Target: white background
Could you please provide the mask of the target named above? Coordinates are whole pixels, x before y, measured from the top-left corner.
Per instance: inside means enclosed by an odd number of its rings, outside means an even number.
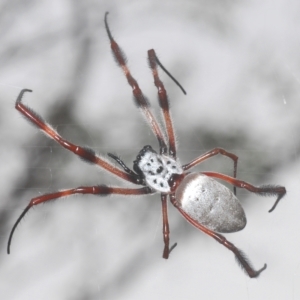
[[[291,0],[259,1],[210,0],[160,1],[3,1],[0,6],[0,180],[0,299],[249,299],[300,299],[299,182],[300,160],[299,118],[300,104],[300,2]],[[161,258],[163,247],[160,197],[115,197],[75,196],[36,207],[29,212],[15,232],[10,255],[5,254],[10,229],[31,198],[43,193],[85,185],[109,184],[120,185],[124,183],[79,159],[56,144],[27,122],[14,108],[15,100],[21,88],[32,88],[34,93],[25,95],[24,102],[45,118],[61,134],[74,143],[92,147],[98,153],[116,152],[130,166],[141,148],[148,143],[157,149],[157,142],[133,103],[131,89],[112,57],[103,22],[105,11],[109,11],[109,22],[113,35],[126,53],[130,68],[159,118],[156,91],[147,61],[147,50],[154,48],[162,62],[187,90],[186,97],[166,75],[160,72],[168,92],[178,139],[178,152],[181,162],[185,163],[211,148],[222,147],[239,155],[238,177],[255,185],[270,183],[284,185],[288,193],[272,214],[267,213],[275,201],[274,197],[260,197],[238,189],[238,196],[247,213],[248,225],[243,231],[225,236],[245,252],[257,270],[266,262],[269,266],[258,279],[251,279],[238,267],[231,252],[191,226],[170,205],[169,214],[172,242],[179,242],[168,261]],[[232,174],[232,164],[229,159],[216,157],[202,164],[197,170],[209,170]]]

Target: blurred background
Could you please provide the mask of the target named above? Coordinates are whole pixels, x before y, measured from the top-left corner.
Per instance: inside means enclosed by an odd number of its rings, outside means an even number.
[[[262,299],[300,299],[300,240],[299,236],[300,222],[299,176],[300,168],[300,54],[300,2],[291,0],[259,1],[213,0],[152,1],[74,0],[39,1],[0,0],[0,172],[1,176],[0,227],[0,299]],[[286,186],[288,193],[272,214],[267,213],[274,203],[275,197],[261,197],[239,189],[237,194],[246,212],[248,223],[243,231],[225,237],[245,252],[257,270],[268,263],[268,269],[257,279],[249,279],[235,262],[233,254],[214,240],[189,225],[173,207],[169,206],[171,241],[179,243],[167,261],[162,258],[163,243],[160,196],[119,197],[73,196],[33,208],[22,221],[15,233],[9,256],[6,252],[7,240],[12,226],[32,197],[49,192],[86,185],[109,184],[115,186],[130,186],[92,165],[87,164],[51,140],[28,122],[14,107],[19,91],[25,87],[34,91],[24,95],[24,102],[37,112],[63,136],[75,144],[92,147],[96,152],[105,156],[109,152],[118,154],[130,168],[142,146],[149,144],[158,149],[157,142],[132,100],[132,91],[112,56],[104,26],[104,13],[110,11],[108,19],[112,33],[127,55],[130,69],[148,98],[157,117],[161,118],[157,101],[157,93],[147,61],[147,50],[154,48],[162,62],[187,90],[187,96],[161,71],[161,76],[169,95],[178,142],[178,154],[183,164],[215,147],[223,147],[239,156],[238,177],[255,185],[276,184]],[[231,175],[233,168],[231,160],[223,157],[214,157],[197,167],[194,171],[216,171]]]

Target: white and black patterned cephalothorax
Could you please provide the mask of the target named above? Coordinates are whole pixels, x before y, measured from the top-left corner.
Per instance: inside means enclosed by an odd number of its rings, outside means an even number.
[[[177,174],[182,174],[183,172],[181,165],[177,161],[170,157],[166,155],[160,155],[155,151],[148,145],[143,148],[138,155],[133,167],[134,171],[143,177],[145,181],[146,185],[158,192],[167,193],[171,193],[171,188],[169,182],[172,175]]]
[[[83,186],[38,196],[32,199],[15,223],[9,236],[7,250],[10,254],[11,241],[16,228],[21,220],[31,207],[55,199],[77,194],[112,195],[122,195],[127,196],[160,193],[163,219],[163,237],[164,243],[163,258],[167,259],[176,245],[169,247],[169,230],[167,204],[168,199],[187,221],[203,232],[212,237],[235,254],[237,260],[250,277],[256,277],[265,269],[266,265],[256,272],[243,253],[221,235],[220,232],[235,232],[243,229],[246,224],[246,217],[243,209],[236,195],[236,187],[245,189],[262,196],[277,196],[277,200],[270,211],[274,209],[286,192],[283,186],[269,185],[257,187],[236,178],[238,157],[232,153],[220,148],[213,149],[201,155],[189,163],[181,165],[177,159],[177,151],[174,130],[169,108],[169,102],[165,88],[158,74],[158,66],[175,82],[184,93],[184,89],[159,61],[153,48],[148,51],[149,65],[153,75],[155,85],[158,91],[158,99],[162,114],[165,127],[164,132],[152,113],[148,102],[144,96],[137,82],[132,76],[126,62],[124,53],[112,36],[108,25],[106,12],[105,17],[105,26],[115,60],[123,71],[132,90],[135,102],[142,113],[158,141],[159,153],[150,146],[145,146],[138,154],[133,164],[133,170],[127,167],[123,161],[116,155],[108,153],[113,162],[104,159],[95,153],[92,149],[78,146],[66,140],[29,107],[22,103],[22,98],[25,92],[32,92],[27,89],[22,90],[17,98],[15,108],[31,122],[56,142],[85,161],[97,165],[108,172],[126,181],[141,187],[137,188],[110,187],[103,185]],[[192,168],[204,161],[218,154],[228,157],[233,161],[234,165],[233,177],[214,172],[189,172]],[[219,182],[215,178],[222,180],[234,186],[233,192]],[[115,166],[115,162],[120,166]]]

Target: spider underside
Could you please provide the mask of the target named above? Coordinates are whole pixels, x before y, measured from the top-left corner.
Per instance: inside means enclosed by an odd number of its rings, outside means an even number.
[[[276,202],[269,212],[273,211],[281,198],[285,195],[286,191],[284,187],[275,185],[268,185],[257,187],[236,178],[238,156],[221,148],[215,148],[201,155],[185,165],[181,165],[177,160],[177,151],[174,130],[169,108],[169,102],[165,88],[158,74],[158,66],[175,82],[185,94],[185,91],[172,75],[167,71],[158,59],[153,49],[148,51],[148,60],[158,92],[158,101],[163,114],[165,134],[151,112],[150,107],[137,82],[132,76],[126,62],[126,56],[112,36],[108,25],[106,12],[104,22],[114,58],[123,71],[132,90],[135,102],[140,109],[157,140],[159,145],[159,154],[151,146],[147,145],[139,152],[131,170],[120,158],[108,152],[109,157],[119,164],[121,168],[117,167],[112,163],[100,157],[91,149],[73,144],[62,137],[36,113],[22,102],[22,98],[25,92],[33,92],[28,89],[22,90],[17,98],[15,108],[32,123],[63,147],[72,152],[87,162],[95,164],[112,174],[124,180],[142,186],[138,188],[130,188],[110,187],[103,185],[78,187],[39,196],[32,199],[15,223],[10,233],[8,241],[7,251],[9,255],[13,233],[21,220],[31,207],[52,200],[75,194],[83,194],[108,195],[115,194],[127,196],[132,195],[143,195],[157,193],[161,194],[163,225],[163,239],[164,243],[163,258],[167,259],[170,253],[176,245],[169,247],[169,237],[170,233],[168,220],[167,205],[168,198],[186,220],[200,230],[213,238],[234,253],[237,260],[244,271],[251,277],[256,277],[266,268],[266,264],[256,272],[241,250],[237,248],[218,232],[235,232],[243,229],[246,224],[246,217],[243,209],[236,197],[236,187],[245,189],[262,196],[277,196]],[[234,163],[233,177],[214,172],[190,172],[189,170],[205,160],[218,154],[229,157]],[[217,178],[231,184],[234,188],[232,192],[213,178]]]

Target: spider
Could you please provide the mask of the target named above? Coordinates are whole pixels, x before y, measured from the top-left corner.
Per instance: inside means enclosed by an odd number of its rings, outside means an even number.
[[[236,187],[244,189],[262,196],[278,196],[269,212],[273,211],[281,198],[286,194],[285,187],[276,185],[265,185],[257,187],[236,178],[238,157],[234,154],[220,148],[213,149],[203,154],[186,164],[182,165],[177,161],[177,154],[176,141],[169,106],[169,102],[165,88],[158,74],[158,66],[185,92],[181,86],[159,61],[153,48],[148,51],[148,60],[158,92],[158,100],[163,116],[167,140],[159,124],[151,112],[149,103],[143,94],[137,82],[132,76],[126,62],[125,55],[111,34],[107,18],[109,12],[105,12],[104,22],[114,58],[123,71],[132,90],[135,103],[142,113],[158,141],[159,149],[159,154],[149,145],[143,147],[138,154],[133,164],[133,170],[127,167],[120,158],[108,152],[108,156],[122,168],[120,168],[110,161],[99,156],[91,149],[73,144],[62,137],[36,113],[30,108],[22,103],[22,98],[25,92],[32,92],[32,90],[24,89],[18,95],[15,108],[31,122],[59,144],[85,161],[99,166],[108,172],[126,181],[141,186],[140,188],[124,188],[101,185],[91,186],[82,186],[39,196],[32,198],[13,226],[8,239],[7,251],[9,255],[13,234],[20,221],[33,206],[52,200],[75,194],[112,195],[121,195],[128,196],[160,193],[161,197],[163,225],[163,239],[164,243],[163,258],[167,259],[177,243],[170,247],[169,237],[170,233],[168,220],[167,205],[168,199],[186,220],[200,230],[213,238],[234,253],[237,260],[241,267],[251,278],[256,277],[266,268],[266,264],[260,269],[256,271],[246,257],[244,253],[227,240],[221,233],[237,232],[243,229],[247,223],[245,213],[236,195]],[[219,154],[228,157],[233,161],[233,177],[215,172],[189,172],[192,168],[204,161]],[[233,185],[233,192],[213,178],[221,180]]]

